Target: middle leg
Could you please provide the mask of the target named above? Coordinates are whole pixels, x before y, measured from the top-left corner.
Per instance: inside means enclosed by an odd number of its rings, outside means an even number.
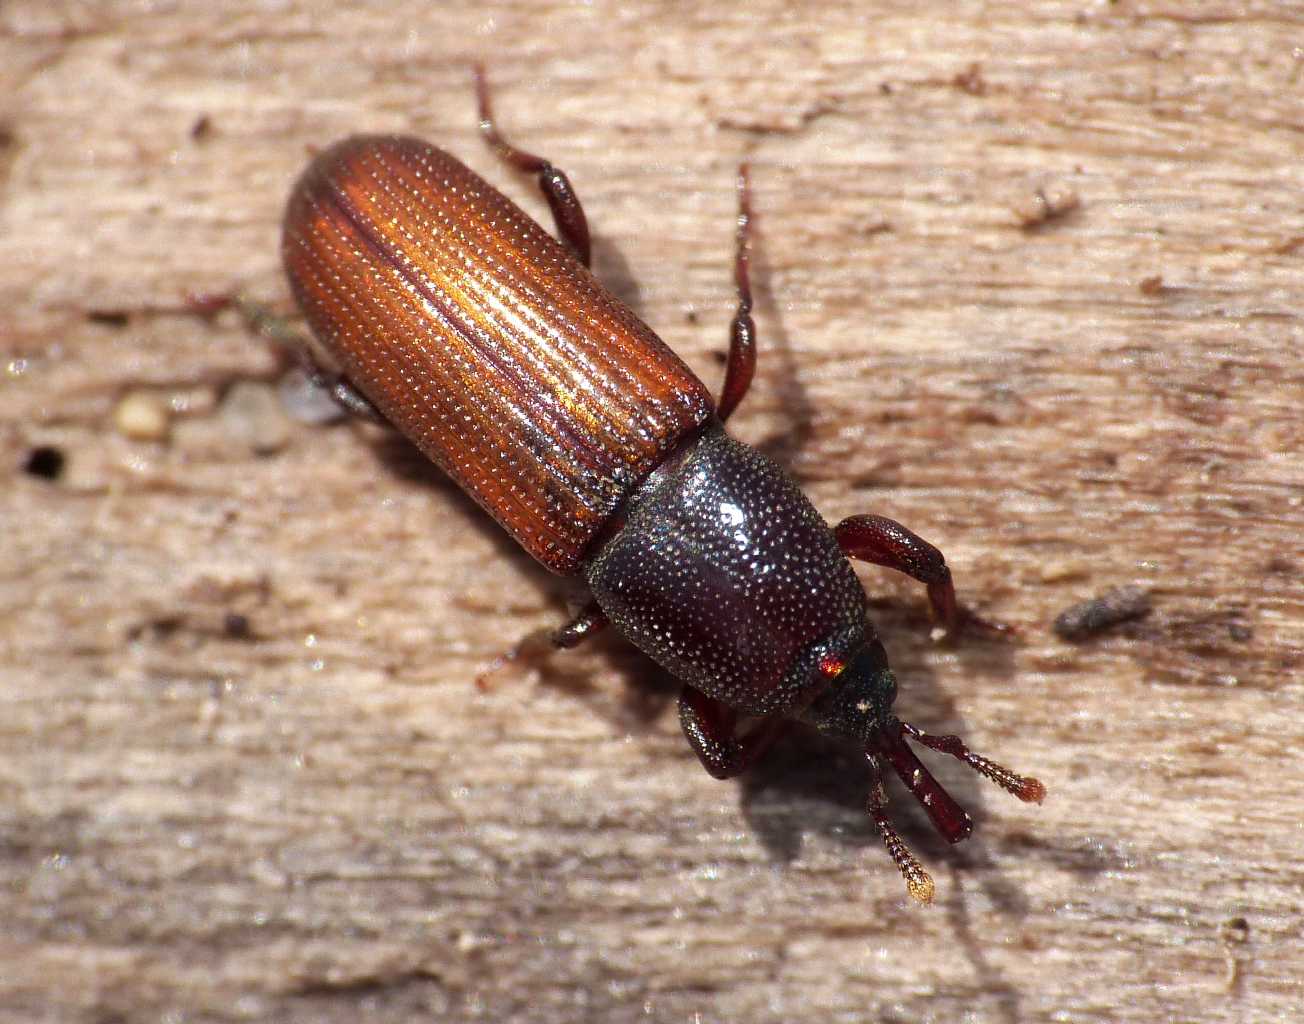
[[[894,520],[875,515],[861,515],[846,518],[834,528],[834,534],[841,549],[847,556],[901,572],[926,585],[929,599],[935,617],[949,633],[954,631],[960,617],[950,570],[939,550]]]
[[[709,774],[718,779],[727,779],[741,774],[764,753],[791,724],[791,720],[779,715],[773,715],[761,722],[744,735],[739,737],[736,729],[737,717],[733,709],[691,686],[684,685],[679,700],[679,711],[681,727],[691,747]]]
[[[559,233],[564,241],[587,268],[591,263],[591,238],[584,211],[565,173],[544,158],[518,148],[509,143],[499,131],[493,116],[489,89],[483,66],[476,64],[474,70],[481,132],[487,142],[503,160],[523,172],[537,175],[538,185],[549,206]]]
[[[554,651],[572,649],[608,626],[608,618],[594,600],[590,599],[563,625],[555,629],[542,629],[529,633],[491,663],[476,679],[476,684],[482,691],[492,688],[492,679],[510,664],[521,664],[532,668]]]

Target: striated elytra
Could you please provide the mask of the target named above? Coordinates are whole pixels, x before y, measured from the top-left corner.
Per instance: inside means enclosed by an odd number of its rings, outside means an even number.
[[[507,144],[494,126],[480,77],[482,129],[501,157],[537,175],[564,241],[554,239],[501,193],[447,153],[411,137],[359,135],[317,155],[292,192],[284,219],[283,260],[295,296],[319,343],[338,367],[337,390],[353,408],[369,408],[396,427],[449,475],[548,569],[585,580],[594,600],[552,638],[556,646],[570,647],[608,623],[683,682],[679,712],[685,736],[707,770],[720,779],[740,774],[793,720],[855,741],[865,750],[870,778],[868,808],[914,898],[932,900],[933,883],[888,821],[882,771],[889,764],[952,843],[969,835],[971,820],[906,746],[906,738],[957,757],[1023,800],[1041,801],[1043,786],[970,752],[957,737],[927,735],[891,713],[897,687],[847,556],[903,571],[927,584],[934,612],[949,629],[962,620],[941,552],[890,519],[857,515],[830,529],[782,467],[726,433],[722,424],[748,389],[756,356],[747,258],[748,192],[743,169],[736,269],[739,302],[721,404],[662,341],[588,272],[588,226],[570,183],[551,163]],[[739,715],[761,719],[743,734],[736,728]]]

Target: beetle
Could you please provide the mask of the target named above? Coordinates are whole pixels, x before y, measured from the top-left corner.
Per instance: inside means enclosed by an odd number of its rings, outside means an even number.
[[[504,195],[449,154],[414,137],[354,135],[318,153],[294,187],[284,214],[282,256],[291,289],[317,341],[334,362],[331,389],[346,407],[388,421],[452,478],[547,569],[585,582],[592,600],[551,638],[557,648],[572,647],[609,624],[683,683],[678,714],[687,741],[709,774],[722,780],[743,773],[792,721],[857,741],[866,755],[870,779],[868,810],[914,899],[931,902],[934,883],[888,820],[884,770],[890,765],[950,843],[968,836],[973,822],[909,749],[907,739],[953,756],[1023,800],[1041,802],[1044,786],[971,752],[958,737],[930,735],[892,714],[897,685],[848,557],[898,570],[926,584],[933,613],[950,632],[964,619],[943,554],[906,528],[884,516],[856,515],[830,528],[788,474],[766,455],[732,438],[723,427],[748,390],[755,369],[756,337],[749,273],[750,194],[746,166],[740,169],[735,280],[738,304],[719,403],[680,358],[591,274],[588,221],[566,175],[549,161],[511,145],[496,127],[484,74],[476,69],[481,134],[507,164],[536,176],[561,238],[557,241]],[[742,733],[740,716],[761,720]]]

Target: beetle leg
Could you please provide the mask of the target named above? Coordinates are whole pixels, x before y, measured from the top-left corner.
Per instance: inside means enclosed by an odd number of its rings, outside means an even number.
[[[234,309],[252,332],[272,343],[282,366],[280,373],[288,363],[296,364],[307,378],[311,386],[326,392],[345,413],[378,423],[389,423],[376,407],[342,374],[324,369],[314,358],[312,341],[291,326],[288,320],[272,311],[268,306],[241,294],[191,295],[190,305],[198,313],[208,318],[227,308]]]
[[[220,292],[216,293],[195,293],[187,296],[188,306],[195,314],[209,320],[224,310],[231,309],[236,313],[250,332],[271,343],[282,371],[292,362],[301,365],[307,374],[315,375],[320,371],[311,356],[312,342],[310,338],[293,328],[286,318],[276,313],[267,305],[238,292]]]
[[[351,382],[341,374],[324,372],[319,369],[310,375],[310,381],[313,386],[326,388],[332,398],[344,411],[357,417],[388,426],[392,425],[367,397],[357,390]]]
[[[894,520],[875,515],[861,515],[846,518],[833,529],[841,550],[848,556],[901,572],[925,584],[934,616],[949,633],[953,633],[962,618],[980,625],[990,625],[968,612],[962,612],[957,602],[950,570],[939,550]]]
[[[495,659],[476,679],[476,685],[484,691],[492,687],[492,678],[511,664],[521,664],[532,668],[555,650],[573,648],[609,625],[607,617],[594,600],[590,600],[559,628],[536,630],[526,635],[511,648]]]
[[[609,620],[595,600],[590,599],[568,622],[551,633],[550,640],[553,647],[560,649],[572,649],[591,636],[607,627]]]
[[[1013,632],[1012,626],[984,619],[957,602],[950,570],[941,551],[892,519],[869,514],[849,517],[833,528],[835,536],[844,555],[901,572],[926,585],[929,600],[935,620],[941,624],[949,636],[963,628],[972,628],[994,635],[1007,635]]]
[[[888,852],[905,880],[909,895],[920,903],[931,904],[935,894],[934,882],[893,826],[887,814],[888,798],[884,783],[882,758],[877,753],[867,752],[871,772],[871,786],[867,809],[879,830]]]
[[[548,203],[558,231],[564,241],[587,268],[591,262],[591,240],[586,218],[581,205],[565,173],[545,159],[511,145],[501,134],[493,118],[490,93],[483,66],[477,63],[473,68],[477,97],[480,132],[500,158],[522,172],[537,174],[539,187]]]
[[[732,708],[686,684],[680,693],[679,706],[680,724],[691,747],[709,774],[718,779],[727,779],[741,774],[764,753],[791,723],[790,719],[776,715],[764,720],[744,736],[739,737],[736,730],[736,714]]]
[[[736,236],[735,279],[738,307],[731,325],[731,340],[724,382],[716,414],[723,423],[730,416],[745,396],[753,379],[756,361],[756,328],[751,314],[752,302],[749,268],[750,264],[749,246],[751,230],[751,216],[750,185],[748,164],[739,166],[737,182],[739,205]]]

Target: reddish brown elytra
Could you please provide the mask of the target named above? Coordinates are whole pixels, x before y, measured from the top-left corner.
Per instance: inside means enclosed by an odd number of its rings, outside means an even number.
[[[891,519],[862,514],[830,528],[782,468],[723,429],[752,380],[756,349],[748,268],[749,192],[745,166],[739,176],[740,209],[735,267],[738,304],[720,403],[682,361],[590,273],[587,221],[566,176],[546,160],[512,147],[494,126],[483,76],[477,73],[483,133],[507,163],[537,176],[563,241],[556,241],[506,197],[450,155],[417,139],[397,136],[353,136],[320,153],[294,187],[284,219],[283,259],[294,294],[317,338],[339,367],[334,389],[352,409],[375,410],[450,475],[533,556],[554,572],[584,579],[593,601],[553,637],[556,646],[570,647],[608,623],[684,683],[678,709],[684,734],[708,772],[723,779],[742,772],[794,720],[862,744],[870,769],[868,808],[914,899],[931,901],[934,884],[888,821],[882,770],[890,765],[951,843],[968,836],[972,821],[916,758],[906,739],[958,758],[1024,801],[1041,801],[1044,787],[970,752],[957,737],[928,735],[893,715],[897,683],[866,615],[865,599],[848,557],[899,570],[926,584],[935,615],[950,630],[961,620],[948,567],[939,551]],[[744,735],[735,728],[740,714],[764,720]]]

